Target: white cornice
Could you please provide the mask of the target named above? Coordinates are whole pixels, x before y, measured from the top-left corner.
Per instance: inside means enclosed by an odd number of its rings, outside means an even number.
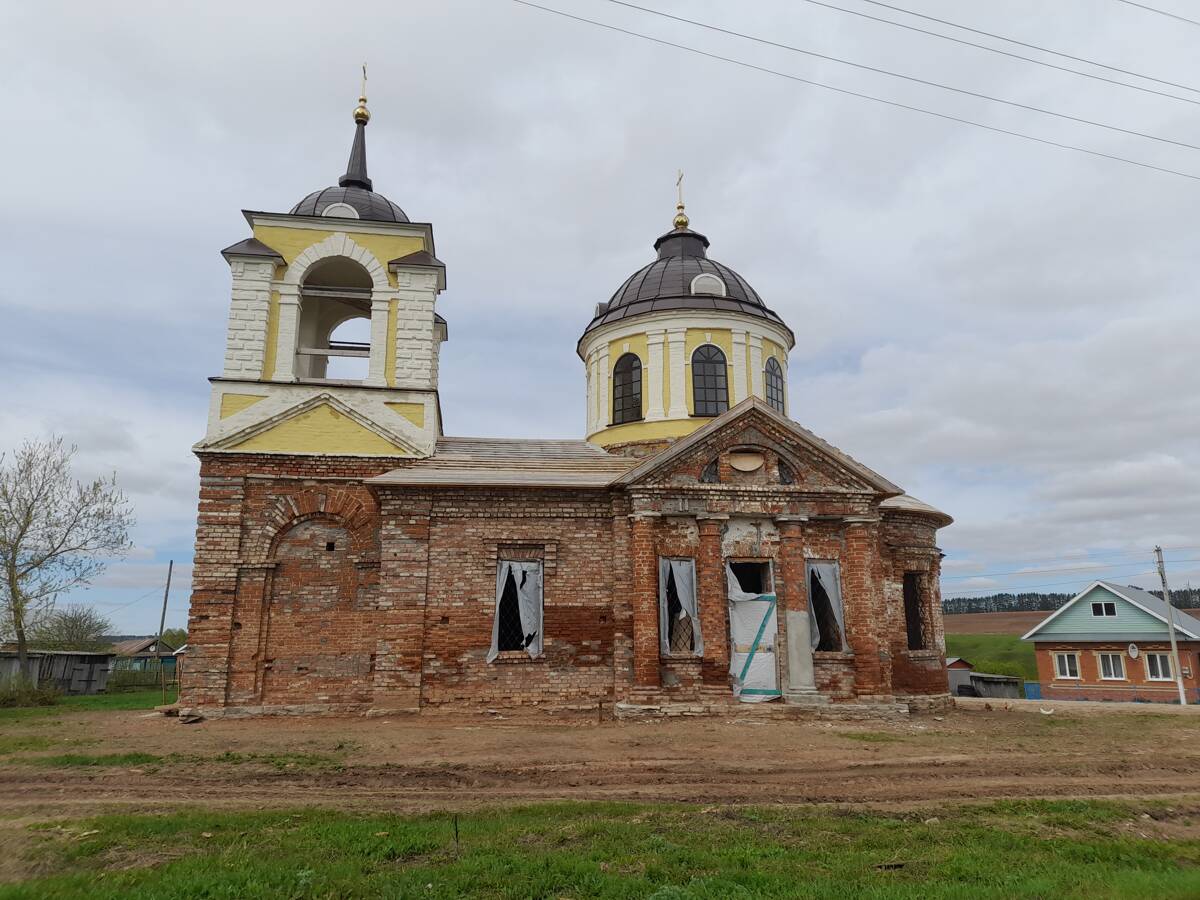
[[[428,223],[403,223],[335,217],[294,215],[243,210],[243,215],[252,228],[258,224],[266,226],[300,229],[312,229],[352,233],[391,235],[420,236],[427,238],[429,242],[429,249],[432,254],[432,225]]]
[[[645,333],[657,329],[719,329],[740,330],[760,338],[765,337],[790,350],[794,346],[794,342],[786,330],[772,322],[751,315],[721,311],[674,310],[651,313],[647,313],[605,324],[591,331],[579,345],[579,355],[584,359],[600,344],[606,344],[630,335]]]

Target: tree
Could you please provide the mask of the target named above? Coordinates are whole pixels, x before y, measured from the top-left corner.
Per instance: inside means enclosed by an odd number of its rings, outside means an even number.
[[[123,555],[132,546],[127,535],[133,523],[132,509],[112,476],[84,483],[73,478],[70,465],[77,448],[65,446],[61,438],[27,441],[10,457],[0,454],[0,612],[12,627],[22,670],[26,662],[28,631],[52,613],[55,601],[62,593],[87,584],[104,569],[109,558]]]
[[[162,636],[162,640],[176,650],[184,646],[187,642],[187,633],[186,629],[180,628],[171,628],[163,631]]]
[[[104,637],[113,630],[110,621],[92,608],[83,606],[69,606],[45,617],[33,627],[27,629],[30,645],[42,649],[103,651],[112,644]]]

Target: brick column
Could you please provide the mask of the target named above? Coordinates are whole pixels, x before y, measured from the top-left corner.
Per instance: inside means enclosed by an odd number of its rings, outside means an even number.
[[[776,518],[781,536],[779,554],[779,577],[776,584],[779,614],[783,621],[786,652],[785,691],[787,695],[812,693],[816,691],[810,635],[810,620],[808,610],[808,590],[803,539],[805,517],[788,518],[783,516]]]
[[[373,703],[377,709],[417,711],[420,707],[428,572],[429,540],[432,501],[428,495],[380,490],[381,549],[379,607],[388,611],[388,619],[377,628],[373,688]]]
[[[890,697],[892,693],[891,656],[888,644],[886,599],[882,589],[883,578],[878,550],[879,542],[878,521],[852,521],[847,522],[845,534],[846,552],[842,560],[843,601],[848,641],[855,655],[855,692],[858,696]]]
[[[706,683],[715,684],[727,683],[730,659],[727,588],[721,546],[721,530],[727,516],[706,518],[698,518],[699,549],[696,561],[698,606],[705,646],[701,677]]]
[[[632,591],[634,678],[636,686],[659,687],[661,683],[659,660],[660,652],[658,610],[658,587],[657,556],[655,542],[655,517],[634,514],[631,519],[630,551],[633,573]]]

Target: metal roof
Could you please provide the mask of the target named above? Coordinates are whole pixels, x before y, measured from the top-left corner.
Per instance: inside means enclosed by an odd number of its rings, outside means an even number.
[[[954,521],[948,514],[907,494],[902,494],[898,496],[888,498],[881,502],[880,508],[884,510],[891,510],[938,517],[942,520],[942,527],[950,524]]]
[[[222,250],[221,254],[227,258],[234,256],[269,257],[283,261],[282,255],[258,239],[251,237],[242,240]]]
[[[1101,580],[1096,580],[1074,597],[1069,600],[1023,636],[1021,640],[1029,640],[1054,619],[1088,595],[1098,586],[1141,608],[1165,624],[1172,611],[1175,628],[1189,639],[1200,639],[1200,618],[1189,611],[1170,606],[1157,596],[1138,588]],[[1126,640],[1126,636],[1110,633],[1099,636],[1088,632],[1064,635],[1053,635],[1049,640],[1103,641]],[[1128,638],[1135,641],[1148,639],[1148,635],[1130,632]]]
[[[291,215],[321,216],[329,205],[336,203],[344,203],[355,209],[363,220],[406,223],[410,221],[406,214],[399,206],[382,195],[358,186],[333,186],[310,193],[290,210]]]
[[[585,329],[584,335],[605,324],[648,313],[675,310],[686,310],[741,313],[774,322],[791,336],[791,331],[777,314],[768,308],[754,289],[737,272],[707,256],[708,237],[687,228],[677,228],[657,238],[655,246],[658,258],[629,277],[606,303],[599,305],[595,316]],[[716,276],[725,287],[725,296],[703,293],[692,293],[691,284],[696,276],[707,273]]]
[[[377,485],[434,486],[498,486],[604,488],[637,461],[631,458],[613,455],[586,441],[443,437],[437,441],[433,455],[367,480]]]

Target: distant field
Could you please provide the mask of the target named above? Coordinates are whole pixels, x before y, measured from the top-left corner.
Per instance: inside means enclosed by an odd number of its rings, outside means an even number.
[[[1021,635],[1026,633],[1041,621],[1049,616],[1051,612],[1019,612],[985,613],[944,615],[945,630],[946,634],[1004,634]]]
[[[1030,681],[1038,681],[1033,645],[1020,640],[1019,636],[1007,634],[954,634],[950,632],[949,617],[947,617],[946,639],[947,655],[965,658],[972,663],[977,671],[988,673],[1018,676]]]

